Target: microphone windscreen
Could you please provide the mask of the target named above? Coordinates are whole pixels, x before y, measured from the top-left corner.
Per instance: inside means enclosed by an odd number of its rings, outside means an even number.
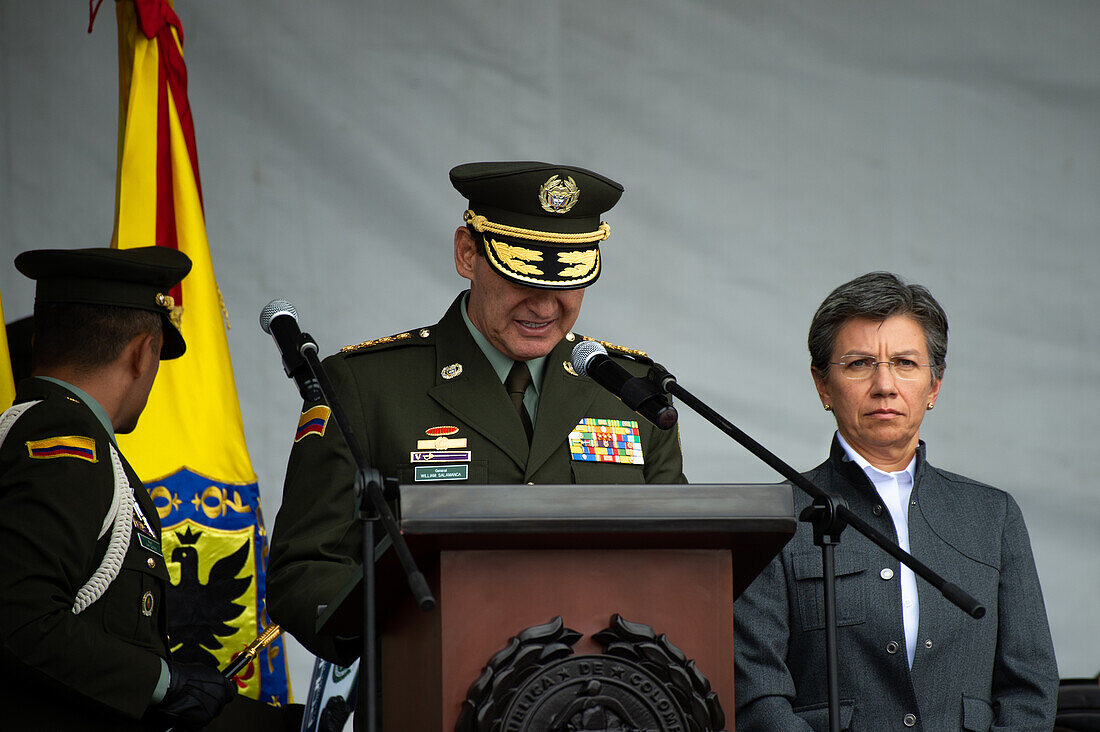
[[[269,302],[262,310],[259,318],[261,326],[264,332],[270,334],[270,323],[276,316],[285,314],[289,315],[296,323],[298,319],[296,311],[293,305],[289,302],[284,300],[277,299]]]
[[[584,340],[577,344],[574,348],[571,355],[571,362],[574,369],[579,376],[587,376],[587,369],[590,359],[597,354],[607,355],[607,350],[603,345],[595,341]]]

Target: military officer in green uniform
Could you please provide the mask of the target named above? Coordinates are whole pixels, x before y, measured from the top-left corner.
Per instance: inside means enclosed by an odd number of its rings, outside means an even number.
[[[14,265],[36,282],[33,376],[19,384],[14,405],[0,418],[0,727],[14,729],[73,730],[137,730],[192,729],[208,722],[237,691],[216,669],[172,663],[168,649],[164,600],[168,576],[161,550],[158,513],[146,489],[115,445],[115,434],[133,430],[145,405],[162,359],[178,358],[186,350],[171,289],[190,271],[191,261],[179,251],[160,247],[130,249],[37,250],[18,255]]]
[[[572,331],[585,291],[602,273],[600,245],[611,229],[600,219],[618,200],[624,189],[613,180],[581,168],[530,162],[464,164],[450,171],[451,184],[470,202],[454,235],[454,258],[457,271],[471,286],[457,297],[438,323],[347,347],[325,360],[324,366],[370,465],[406,484],[427,481],[515,484],[685,483],[677,430],[655,429],[591,379],[578,376],[570,364],[571,350],[582,337]],[[301,416],[289,462],[282,503],[273,532],[267,585],[269,614],[316,655],[345,665],[358,655],[358,646],[316,634],[317,605],[327,603],[357,570],[361,554],[352,487],[355,467],[326,405],[306,404]],[[607,345],[609,353],[635,374],[644,374],[650,363],[643,352]]]

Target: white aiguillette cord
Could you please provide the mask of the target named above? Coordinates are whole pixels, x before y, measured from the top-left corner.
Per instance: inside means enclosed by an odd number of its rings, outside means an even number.
[[[117,450],[112,443],[110,447],[111,459],[114,475],[114,493],[111,505],[100,531],[101,538],[112,522],[113,528],[108,546],[100,565],[92,576],[76,594],[72,610],[73,614],[78,614],[99,599],[118,575],[130,543],[133,521],[129,518],[134,511],[134,496]]]

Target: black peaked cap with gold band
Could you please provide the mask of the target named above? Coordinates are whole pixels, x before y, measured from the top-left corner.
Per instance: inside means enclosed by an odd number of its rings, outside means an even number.
[[[593,284],[601,272],[599,242],[608,238],[611,229],[600,217],[620,199],[624,187],[615,181],[586,169],[536,162],[484,162],[459,165],[450,171],[451,184],[470,202],[465,217],[466,225],[483,241],[486,258],[495,271],[505,278],[520,285],[546,289],[578,289]]]
[[[161,358],[165,360],[177,358],[185,352],[186,347],[180,328],[182,309],[175,304],[170,291],[190,271],[192,264],[186,254],[167,247],[151,246],[127,249],[95,248],[64,250],[34,250],[21,253],[15,260],[15,267],[27,277],[36,280],[36,303],[82,304],[111,306],[144,310],[160,314],[164,325]]]

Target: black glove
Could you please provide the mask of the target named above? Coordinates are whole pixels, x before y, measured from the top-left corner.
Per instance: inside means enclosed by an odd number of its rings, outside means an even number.
[[[203,665],[169,662],[170,679],[168,688],[162,701],[153,709],[168,724],[187,730],[199,729],[209,723],[237,693],[237,684],[231,679],[226,679],[218,670]]]

